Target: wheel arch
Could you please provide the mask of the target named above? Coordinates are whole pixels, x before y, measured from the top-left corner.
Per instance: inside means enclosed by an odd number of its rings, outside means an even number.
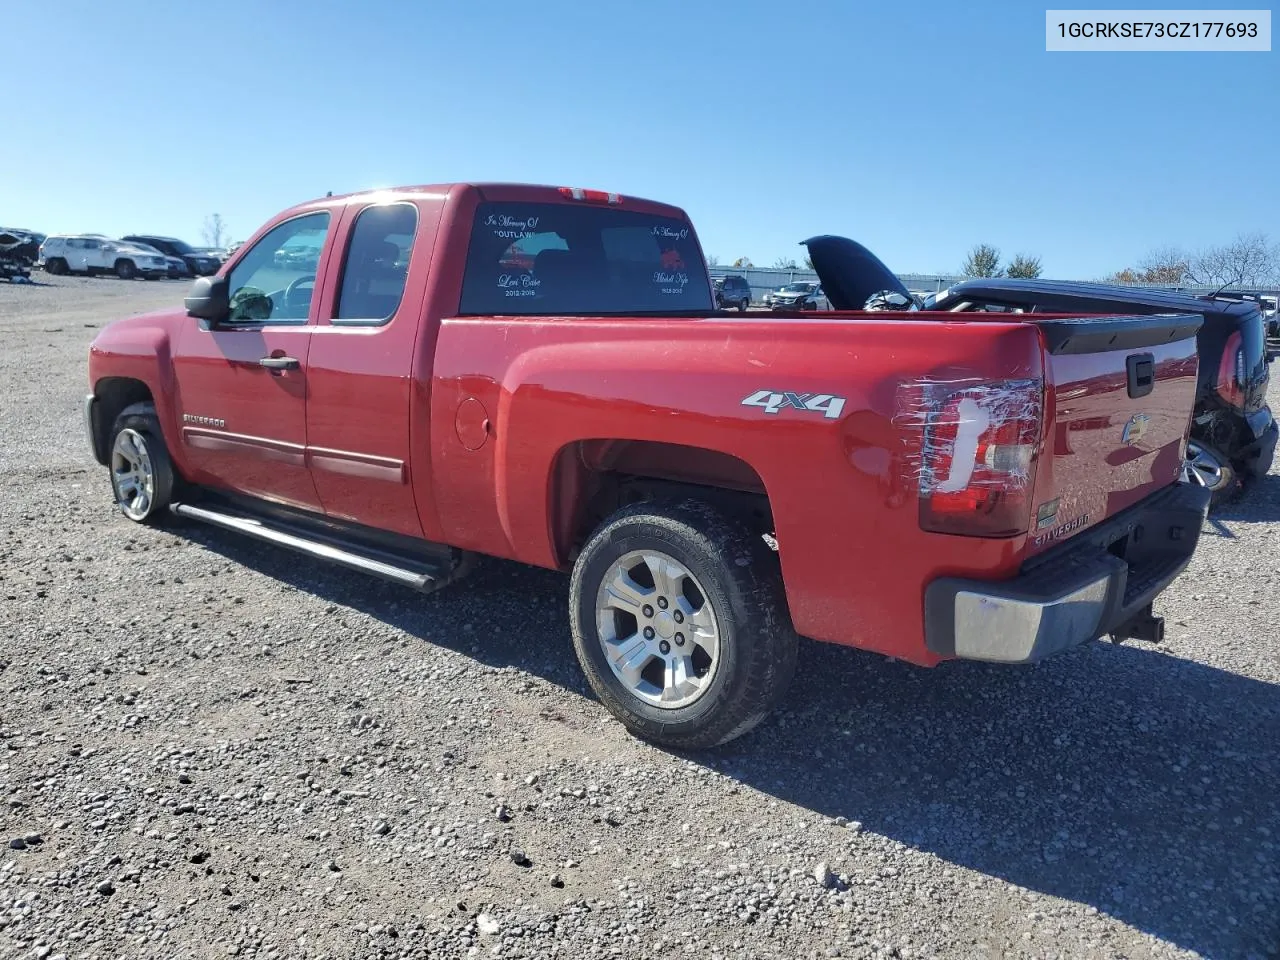
[[[133,404],[146,402],[155,403],[155,397],[150,387],[143,381],[130,377],[104,377],[96,382],[94,389],[94,401],[89,408],[88,425],[94,457],[100,465],[108,464],[111,429],[121,411]]]
[[[648,440],[588,439],[565,444],[556,452],[550,467],[546,511],[547,527],[556,566],[563,568],[573,563],[577,553],[601,522],[621,507],[643,501],[691,497],[712,503],[724,512],[742,520],[762,535],[773,531],[773,520],[767,489],[759,473],[748,462],[735,455],[714,449]]]

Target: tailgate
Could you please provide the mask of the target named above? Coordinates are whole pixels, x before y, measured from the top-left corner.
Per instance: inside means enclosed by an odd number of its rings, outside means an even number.
[[[1195,335],[1203,321],[1199,315],[1172,314],[1140,317],[1035,318],[1045,347],[1046,445],[1036,472],[1028,548],[1035,552],[1102,521],[1177,481],[1196,395],[1198,366]]]

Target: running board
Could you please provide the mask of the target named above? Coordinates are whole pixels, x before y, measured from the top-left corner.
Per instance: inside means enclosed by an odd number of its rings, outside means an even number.
[[[171,505],[172,513],[240,533],[352,569],[369,574],[420,590],[429,590],[438,585],[439,576],[367,556],[349,549],[276,528],[258,519],[180,503]]]

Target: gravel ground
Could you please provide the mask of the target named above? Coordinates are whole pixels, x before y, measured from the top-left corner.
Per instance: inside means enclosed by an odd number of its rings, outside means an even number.
[[[491,561],[456,586],[428,598],[192,524],[158,531],[133,526],[111,508],[107,478],[85,451],[80,416],[87,344],[104,320],[178,302],[186,285],[41,277],[41,286],[0,286],[0,442],[3,634],[0,650],[0,956],[20,958],[365,957],[1280,957],[1280,665],[1275,624],[1280,607],[1280,475],[1210,523],[1192,566],[1160,602],[1170,633],[1165,646],[1093,644],[1026,670],[951,663],[930,672],[853,650],[806,643],[792,696],[774,719],[720,753],[678,756],[632,741],[587,693],[573,656],[566,624],[567,581],[557,575]]]

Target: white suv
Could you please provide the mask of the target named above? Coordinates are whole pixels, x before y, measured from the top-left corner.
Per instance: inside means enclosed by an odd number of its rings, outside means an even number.
[[[99,235],[58,235],[47,237],[40,248],[40,257],[46,271],[52,274],[82,272],[91,276],[101,272],[113,273],[122,279],[132,279],[138,276],[154,279],[168,275],[167,260],[157,252]]]

